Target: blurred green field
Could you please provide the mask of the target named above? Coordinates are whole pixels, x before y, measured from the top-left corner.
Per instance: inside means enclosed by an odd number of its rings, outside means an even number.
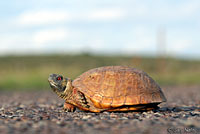
[[[85,54],[81,54],[79,55],[57,55],[35,56],[12,56],[0,57],[0,90],[28,90],[35,89],[33,90],[50,89],[47,80],[50,73],[57,73],[62,74],[73,79],[82,73],[88,70],[96,67],[112,65],[123,65],[140,69],[146,72],[161,85],[196,85],[200,84],[200,61],[194,60],[183,60],[171,58],[154,58],[131,56],[104,56]]]

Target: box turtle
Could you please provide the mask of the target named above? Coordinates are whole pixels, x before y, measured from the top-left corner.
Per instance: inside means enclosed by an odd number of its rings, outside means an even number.
[[[150,110],[158,108],[159,103],[167,101],[161,89],[155,81],[149,76],[144,72],[137,69],[128,67],[120,66],[107,66],[105,67],[101,67],[89,70],[81,75],[73,81],[58,74],[50,74],[48,80],[53,91],[59,96],[64,99],[65,99],[64,110],[69,111],[74,111],[76,106],[77,107],[82,110],[87,111],[95,112],[112,111],[143,111]]]

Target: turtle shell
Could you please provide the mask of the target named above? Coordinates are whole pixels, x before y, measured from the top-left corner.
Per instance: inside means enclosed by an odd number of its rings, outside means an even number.
[[[150,77],[144,72],[134,68],[132,68],[121,66],[106,66],[108,67],[103,67],[92,69],[84,73],[74,80],[72,84],[88,98],[91,100],[96,108],[102,108],[100,109],[119,107],[125,105],[136,105],[141,104],[160,103],[166,101],[166,99],[161,89],[151,77]]]

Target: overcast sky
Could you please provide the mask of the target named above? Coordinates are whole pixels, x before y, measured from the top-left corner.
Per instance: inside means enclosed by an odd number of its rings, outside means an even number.
[[[157,54],[158,38],[159,37],[163,38],[162,42],[166,45],[163,48],[166,54],[176,56],[200,58],[200,0],[114,0],[52,0],[8,0],[6,1],[1,1],[0,8],[0,55],[10,54],[14,54],[57,53],[86,52],[120,54],[148,54],[153,55]]]

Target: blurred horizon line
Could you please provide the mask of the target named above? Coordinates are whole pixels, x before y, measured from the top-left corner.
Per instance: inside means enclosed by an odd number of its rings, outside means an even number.
[[[14,53],[0,54],[0,58],[3,57],[29,57],[34,56],[32,57],[47,56],[68,56],[66,55],[73,56],[111,56],[115,57],[119,56],[124,57],[136,57],[153,58],[166,58],[189,60],[195,60],[200,61],[200,57],[192,55],[192,56],[177,55],[169,54],[166,53],[162,55],[163,54],[157,53],[133,53],[111,52],[93,52],[89,51],[75,52],[64,52],[59,51],[55,52],[46,52],[38,53],[40,52],[32,53],[24,53],[18,52],[20,53]]]

